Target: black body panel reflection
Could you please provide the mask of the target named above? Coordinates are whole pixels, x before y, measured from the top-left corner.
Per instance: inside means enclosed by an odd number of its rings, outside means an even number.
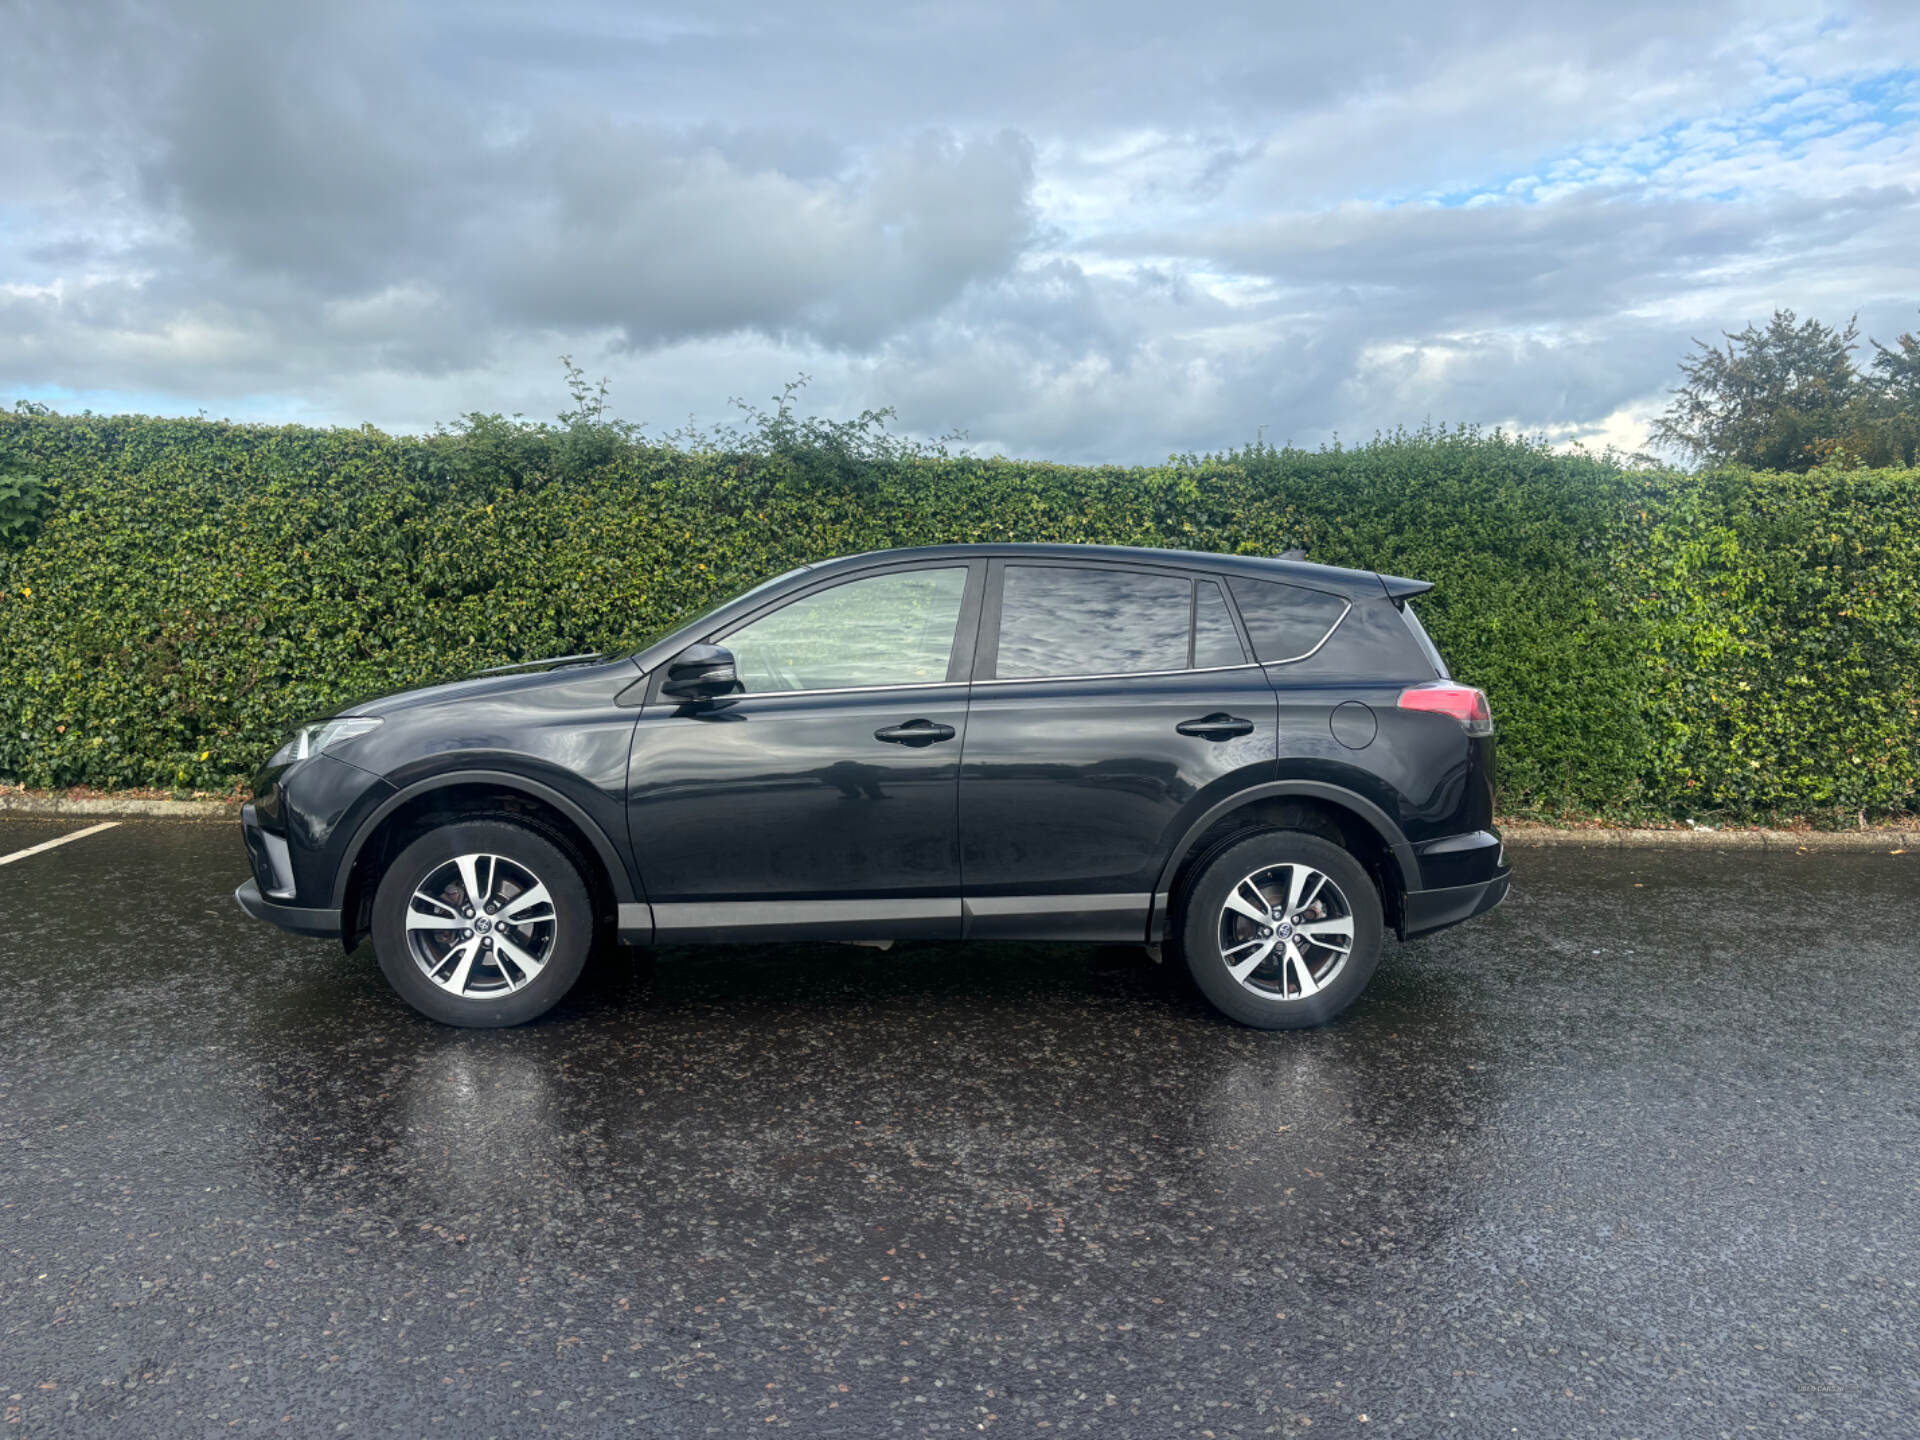
[[[1372,803],[1388,816],[1412,843],[1491,828],[1494,794],[1491,740],[1470,737],[1448,717],[1397,709],[1396,700],[1405,682],[1338,683],[1298,675],[1295,667],[1270,668],[1278,694],[1281,743],[1279,777],[1333,784]],[[1378,736],[1359,752],[1339,743],[1331,723],[1336,707],[1355,700],[1372,708]]]
[[[960,877],[955,820],[957,774],[967,716],[966,685],[825,694],[750,695],[686,705],[648,704],[634,733],[629,806],[630,837],[652,903],[853,899],[959,895]],[[953,738],[927,744],[888,743],[875,732],[916,721],[952,728]],[[958,934],[957,918],[913,927],[913,934]]]
[[[1263,670],[1248,666],[1227,670],[975,685],[960,785],[961,860],[968,896],[1150,894],[1165,857],[1191,819],[1234,791],[1272,777],[1276,755],[1276,704]],[[1179,733],[1177,725],[1221,712],[1252,722],[1250,733],[1218,739]]]

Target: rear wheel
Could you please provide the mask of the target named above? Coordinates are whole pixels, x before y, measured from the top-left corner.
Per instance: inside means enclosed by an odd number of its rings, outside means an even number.
[[[435,1020],[462,1027],[495,1027],[524,1023],[544,1013],[564,997],[578,979],[594,939],[593,909],[587,886],[576,864],[547,838],[517,824],[490,819],[451,823],[429,832],[407,846],[382,875],[373,906],[372,932],[380,967],[395,990],[417,1010]]]
[[[1304,1028],[1328,1022],[1352,1005],[1371,978],[1380,958],[1384,929],[1380,896],[1366,870],[1348,851],[1320,837],[1293,831],[1268,831],[1244,839],[1213,857],[1188,891],[1182,914],[1181,945],[1196,986],[1217,1009],[1241,1023],[1264,1029]]]

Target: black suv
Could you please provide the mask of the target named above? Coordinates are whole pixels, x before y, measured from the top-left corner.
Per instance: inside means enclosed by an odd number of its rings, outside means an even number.
[[[1172,946],[1214,1006],[1240,1022],[1274,1029],[1320,1024],[1349,1007],[1373,975],[1388,925],[1404,938],[1477,916],[1505,898],[1510,876],[1493,822],[1492,723],[1484,694],[1455,683],[1408,603],[1427,583],[1285,559],[1068,545],[973,545],[878,552],[801,567],[733,598],[628,656],[564,658],[364,703],[300,729],[257,775],[242,827],[254,877],[236,892],[244,910],[300,934],[342,937],[349,950],[369,933],[391,985],[426,1016],[465,1027],[521,1023],[544,1013],[572,987],[598,934],[639,943],[760,940],[1035,939]]]

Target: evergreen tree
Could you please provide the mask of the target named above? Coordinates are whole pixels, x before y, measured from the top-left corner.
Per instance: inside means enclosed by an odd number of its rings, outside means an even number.
[[[1696,351],[1679,364],[1685,382],[1673,391],[1674,400],[1655,423],[1651,442],[1705,463],[1736,462],[1763,469],[1803,471],[1829,456],[1852,422],[1848,412],[1863,386],[1852,360],[1859,332],[1853,320],[1838,330],[1811,319],[1801,323],[1791,309],[1777,309],[1765,327],[1751,326],[1727,335],[1724,349],[1695,340]]]

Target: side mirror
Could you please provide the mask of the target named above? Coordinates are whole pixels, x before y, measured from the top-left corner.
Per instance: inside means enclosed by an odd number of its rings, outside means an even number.
[[[682,699],[701,699],[734,693],[740,689],[733,653],[723,647],[709,644],[696,644],[683,651],[670,662],[661,691],[662,695]]]

